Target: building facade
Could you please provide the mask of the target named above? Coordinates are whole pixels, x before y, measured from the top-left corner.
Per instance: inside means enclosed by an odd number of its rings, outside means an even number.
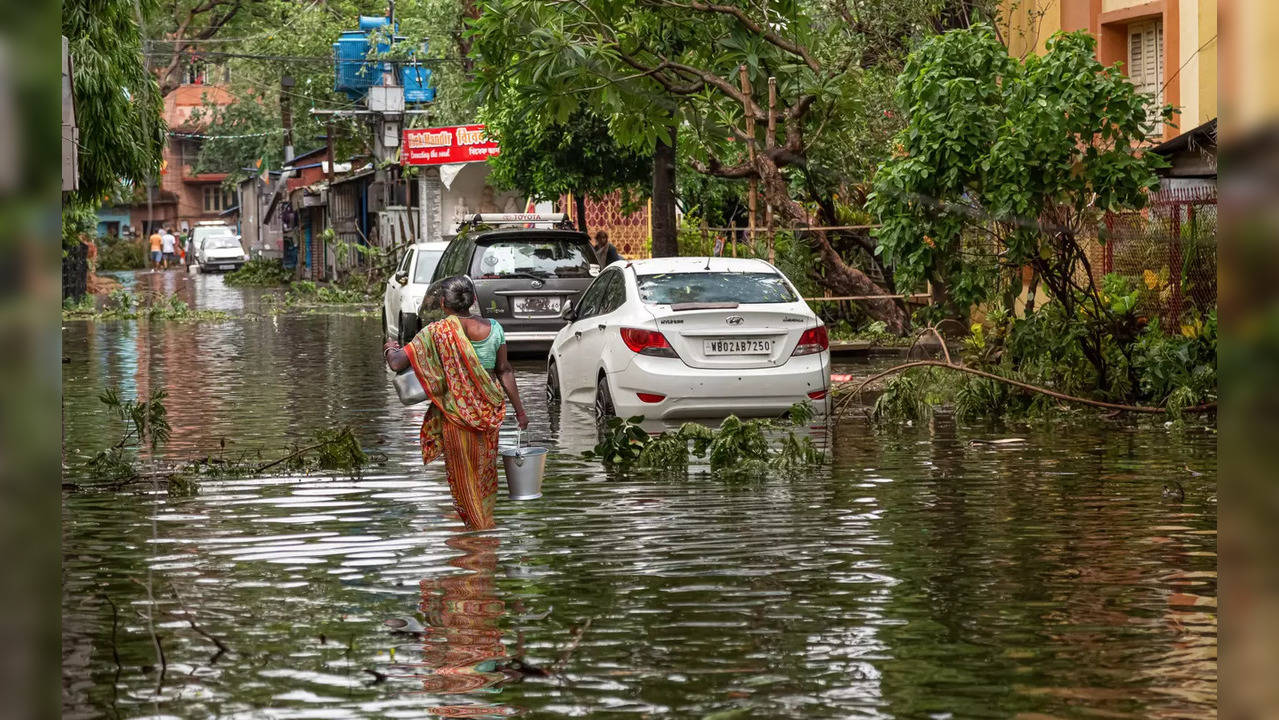
[[[1138,89],[1154,95],[1158,104],[1169,103],[1181,111],[1174,124],[1162,125],[1155,140],[1169,140],[1216,119],[1218,110],[1217,0],[1004,0],[1000,29],[1012,55],[1019,57],[1044,51],[1047,40],[1058,31],[1085,30],[1098,39],[1098,59],[1107,66],[1118,62]]]
[[[207,106],[227,106],[235,99],[223,86],[205,83],[203,74],[188,77],[189,82],[178,87],[164,98],[164,116],[170,133],[163,155],[162,170],[153,187],[139,190],[129,205],[103,208],[99,213],[99,233],[146,237],[154,229],[162,226],[176,230],[189,228],[199,221],[226,219],[223,214],[238,204],[236,189],[224,187],[225,173],[195,173],[195,166],[202,143],[201,135],[208,121],[195,112]]]

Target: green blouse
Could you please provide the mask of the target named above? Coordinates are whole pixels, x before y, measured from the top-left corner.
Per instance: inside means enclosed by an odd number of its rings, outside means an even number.
[[[500,347],[505,344],[505,335],[502,326],[494,319],[489,318],[491,329],[489,335],[483,340],[479,341],[471,340],[472,345],[481,364],[485,369],[491,371],[495,369],[497,352]]]

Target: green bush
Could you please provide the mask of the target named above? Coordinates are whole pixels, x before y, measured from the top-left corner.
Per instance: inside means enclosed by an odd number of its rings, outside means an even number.
[[[98,254],[96,262],[96,269],[104,271],[111,271],[145,269],[148,265],[147,252],[142,242],[126,238],[119,238],[101,237],[98,242]]]
[[[227,274],[224,278],[225,285],[234,286],[279,286],[289,284],[292,280],[292,273],[284,267],[282,261],[277,260],[251,259],[239,268]]]

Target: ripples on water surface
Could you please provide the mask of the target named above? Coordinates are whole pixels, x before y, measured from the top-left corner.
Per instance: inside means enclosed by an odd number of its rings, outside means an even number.
[[[496,533],[459,534],[440,466],[422,468],[415,439],[421,412],[400,406],[380,365],[378,318],[351,316],[247,317],[219,324],[67,323],[64,330],[64,423],[67,448],[95,452],[111,437],[95,396],[116,385],[128,396],[165,386],[174,435],[167,452],[178,458],[203,453],[259,451],[270,457],[328,424],[353,424],[366,445],[389,459],[360,478],[291,476],[202,482],[199,495],[71,493],[64,501],[64,717],[165,717],[382,718],[531,716],[744,718],[945,717],[1208,717],[1216,714],[1216,438],[1205,431],[1081,424],[999,431],[942,422],[878,433],[856,420],[817,434],[831,461],[810,476],[734,482],[613,477],[575,455],[595,442],[587,411],[570,407],[547,416],[536,361],[519,366],[535,436],[553,448],[542,500],[499,503]],[[257,309],[259,292],[224,288],[219,277],[139,275],[136,282],[176,289],[200,307]],[[422,624],[422,634],[391,634],[383,623],[395,617]],[[973,445],[1008,433],[1028,438],[1022,446]],[[1173,480],[1184,486],[1184,501],[1161,492]],[[152,627],[168,665],[160,678]]]

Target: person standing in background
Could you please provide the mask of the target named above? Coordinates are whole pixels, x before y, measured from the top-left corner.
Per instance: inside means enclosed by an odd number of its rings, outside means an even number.
[[[162,241],[164,228],[160,227],[153,231],[149,239],[150,243],[150,253],[153,271],[159,268],[162,258]]]
[[[176,242],[176,237],[170,232],[166,230],[162,236],[162,254],[163,267],[166,271],[171,260],[175,260]]]
[[[602,229],[595,234],[592,246],[595,253],[598,266],[602,269],[614,262],[625,259],[609,241],[608,233]]]

